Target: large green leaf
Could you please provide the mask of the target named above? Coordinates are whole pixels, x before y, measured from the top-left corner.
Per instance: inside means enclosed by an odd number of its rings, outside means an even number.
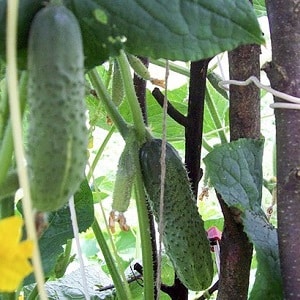
[[[256,17],[255,13],[248,0],[230,0],[224,1],[198,0],[154,0],[150,1],[146,0],[113,1],[109,0],[64,0],[65,4],[73,11],[79,21],[82,30],[87,69],[100,64],[112,56],[117,54],[119,49],[124,45],[126,50],[133,54],[155,58],[165,58],[173,60],[192,61],[214,56],[218,53],[235,48],[240,44],[257,43],[263,43],[262,35]]]
[[[79,21],[83,37],[85,60],[85,65],[87,69],[101,64],[111,56],[117,55],[119,51],[124,45],[128,52],[139,55],[155,58],[165,58],[173,60],[191,61],[214,56],[218,53],[235,48],[240,44],[257,43],[263,43],[262,35],[256,17],[255,13],[248,0],[226,0],[221,1],[201,0],[129,0],[125,1],[117,0],[63,0],[64,4],[73,12]],[[19,14],[18,31],[18,38],[19,58],[23,58],[20,67],[26,68],[26,51],[28,34],[31,21],[37,11],[45,1],[38,0],[34,1],[27,0],[21,2]],[[5,57],[6,29],[5,15],[6,0],[0,0],[0,50],[0,57]]]
[[[41,255],[44,272],[46,277],[50,276],[58,257],[63,251],[63,245],[66,244],[67,240],[74,237],[69,208],[68,205],[61,209],[48,215],[48,221],[49,225],[42,235],[39,240],[39,244]],[[75,208],[78,222],[79,232],[82,232],[88,229],[94,221],[94,213],[92,193],[86,180],[82,182],[79,190],[74,195]],[[25,285],[34,282],[34,278],[31,274],[25,281]]]
[[[254,43],[263,43],[263,38],[255,14],[248,0],[230,0],[222,1],[200,0],[154,0],[150,1],[146,0],[131,0],[125,1],[117,0],[113,1],[109,0],[95,0],[107,13],[109,17],[113,19],[113,23],[119,30],[120,34],[126,37],[125,46],[130,53],[157,58],[167,58],[173,60],[197,60],[215,55],[226,50],[230,50],[241,44]]]
[[[257,256],[257,267],[256,278],[251,295],[251,300],[270,299],[282,299],[282,287],[279,263],[279,256],[277,234],[276,229],[268,222],[260,205],[261,201],[262,179],[262,163],[263,143],[261,140],[242,139],[217,147],[206,156],[204,160],[211,183],[221,195],[228,206],[237,208],[242,211],[241,218],[244,226],[244,230],[255,247]]]

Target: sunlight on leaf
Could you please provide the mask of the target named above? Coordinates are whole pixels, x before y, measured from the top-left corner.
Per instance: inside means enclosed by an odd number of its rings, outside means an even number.
[[[26,276],[33,270],[28,260],[32,256],[33,248],[33,243],[29,240],[20,242],[21,234],[22,222],[22,218],[15,216],[14,216],[0,220],[0,242],[1,246],[0,251],[0,262],[1,260],[0,269],[0,291],[7,292],[11,292],[15,290],[23,279]]]

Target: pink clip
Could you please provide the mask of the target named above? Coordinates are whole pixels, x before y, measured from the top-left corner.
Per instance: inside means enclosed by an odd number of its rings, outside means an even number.
[[[211,242],[213,242],[220,241],[222,236],[222,232],[216,227],[215,226],[211,227],[207,230],[208,238]]]

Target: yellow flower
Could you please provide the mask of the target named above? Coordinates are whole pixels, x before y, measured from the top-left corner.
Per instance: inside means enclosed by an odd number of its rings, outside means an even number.
[[[20,242],[21,234],[22,223],[23,223],[21,218],[17,216],[13,216],[0,220],[0,288],[0,292],[13,292],[19,285],[24,278],[32,272],[32,267],[28,260],[32,256],[33,248],[33,242],[28,240]]]

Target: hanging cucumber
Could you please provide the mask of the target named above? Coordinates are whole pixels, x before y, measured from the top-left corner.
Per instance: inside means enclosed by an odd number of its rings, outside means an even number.
[[[133,185],[135,178],[137,170],[136,166],[138,159],[138,147],[134,131],[131,131],[127,137],[125,141],[126,143],[124,148],[119,159],[117,171],[113,193],[112,211],[110,212],[110,216],[109,221],[112,232],[114,232],[115,228],[115,220],[119,223],[121,229],[127,231],[125,230],[129,230],[129,226],[126,223],[126,219],[123,212],[126,212],[129,206],[132,192]]]
[[[165,249],[173,264],[179,278],[186,287],[191,290],[199,291],[207,288],[211,283],[213,275],[213,267],[209,244],[202,219],[198,212],[190,186],[186,170],[177,152],[171,145],[167,143],[166,150],[166,169],[163,220],[164,227],[163,234],[163,241]],[[158,139],[153,139],[146,142],[140,149],[140,161],[144,183],[150,205],[157,222],[159,221],[160,194],[160,181],[161,171],[160,163],[161,147],[162,141]]]
[[[112,86],[112,99],[114,103],[117,107],[121,104],[124,98],[125,94],[123,81],[119,66],[117,61],[115,60],[113,63],[113,67]]]
[[[88,135],[86,123],[84,96],[85,91],[84,80],[84,59],[80,29],[77,20],[69,10],[63,6],[50,4],[37,13],[30,28],[28,51],[28,101],[30,113],[29,118],[27,158],[33,205],[39,211],[54,211],[63,206],[79,187],[83,179],[87,158],[87,150]]]
[[[138,57],[134,55],[127,53],[127,57],[130,65],[136,74],[141,78],[145,80],[150,80],[151,78],[150,74],[148,69]]]
[[[137,148],[133,149],[133,143],[127,142],[121,155],[119,160],[117,172],[115,182],[113,194],[113,198],[112,209],[115,211],[123,213],[128,209],[130,202],[131,195],[132,189],[133,184],[136,173],[136,169],[134,161],[134,152]]]

